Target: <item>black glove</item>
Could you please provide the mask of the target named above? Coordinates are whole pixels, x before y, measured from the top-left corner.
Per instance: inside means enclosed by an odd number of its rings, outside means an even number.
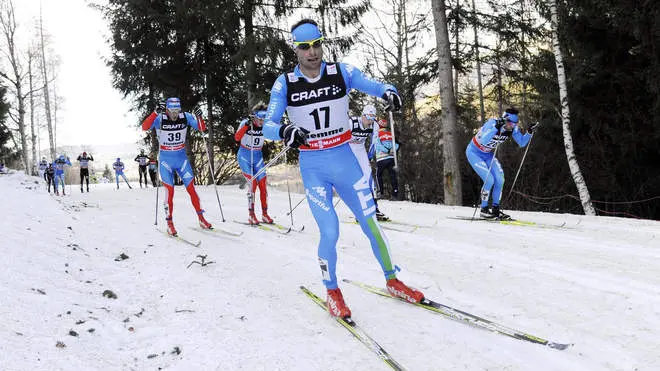
[[[166,103],[164,101],[160,101],[157,106],[155,110],[156,113],[160,114],[164,112],[166,107]]]
[[[387,111],[399,112],[401,108],[402,104],[402,101],[399,95],[393,90],[388,90],[383,94],[382,99],[386,100],[387,102],[385,109]]]
[[[527,128],[527,132],[530,134],[533,134],[534,130],[540,125],[540,122],[536,121],[538,122],[533,123]]]
[[[194,113],[196,117],[202,117],[203,113],[203,110],[202,112],[201,108],[198,107],[194,109]]]
[[[279,130],[279,134],[283,139],[286,146],[293,148],[297,148],[301,146],[307,144],[307,134],[309,131],[303,128],[293,125],[282,125]]]

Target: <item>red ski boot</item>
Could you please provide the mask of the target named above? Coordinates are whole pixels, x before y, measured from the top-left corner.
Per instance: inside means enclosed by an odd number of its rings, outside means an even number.
[[[167,233],[172,236],[177,236],[177,232],[173,224],[172,218],[166,218],[167,224]]]
[[[256,216],[254,212],[254,210],[249,210],[249,212],[248,223],[251,225],[259,225],[259,221]]]
[[[267,214],[267,210],[263,210],[262,215],[262,222],[268,224],[273,224],[274,222],[272,218]]]
[[[396,297],[401,298],[412,303],[419,303],[424,297],[423,293],[417,290],[415,290],[409,287],[402,282],[395,278],[387,280],[386,286],[388,291],[391,295]]]
[[[207,221],[206,220],[203,215],[204,210],[202,210],[198,212],[198,216],[200,227],[203,229],[212,229],[212,225]]]
[[[332,316],[345,318],[351,316],[351,311],[347,306],[344,301],[343,296],[339,288],[334,289],[327,289],[327,299],[326,304],[329,312]]]

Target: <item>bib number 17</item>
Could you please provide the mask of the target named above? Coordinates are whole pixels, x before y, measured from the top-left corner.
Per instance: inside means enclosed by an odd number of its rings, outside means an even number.
[[[327,105],[326,107],[321,107],[310,112],[309,115],[313,117],[315,122],[315,126],[316,130],[319,130],[323,128],[328,128],[330,124],[330,109]],[[322,127],[321,119],[319,111],[323,111],[323,125]]]

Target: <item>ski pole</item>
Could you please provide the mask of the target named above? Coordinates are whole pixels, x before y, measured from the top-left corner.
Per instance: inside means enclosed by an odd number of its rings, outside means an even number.
[[[252,130],[250,130],[250,176],[248,190],[248,208],[254,212],[255,206],[255,197],[254,190],[255,186],[254,173],[254,163],[253,159],[254,155],[253,148],[254,144],[254,140]],[[249,122],[249,125],[252,126],[252,122]],[[248,120],[252,120],[249,117]],[[263,204],[262,207],[263,209]]]
[[[209,168],[213,182],[216,196],[220,211],[222,220],[222,222],[225,222],[225,220],[220,200],[216,182],[213,168],[211,164],[211,160],[209,148],[206,139],[205,135],[202,135],[204,145],[206,149]]]
[[[293,210],[292,206],[290,189],[289,182],[289,177],[288,166],[286,165],[287,161],[286,153],[285,152],[284,158],[284,162],[286,167],[285,172],[287,188],[288,198],[290,210],[291,211],[287,214],[290,215],[291,223],[291,227],[292,229],[294,224],[293,217]]]
[[[254,175],[255,178],[259,176],[263,173],[271,166],[281,157],[292,147],[286,146],[272,159],[260,170],[255,174]]]
[[[296,205],[291,208],[290,212],[289,212],[286,214],[287,216],[291,214],[304,200],[305,202],[306,197],[305,197],[299,201]]]
[[[158,181],[156,185],[157,192],[156,190],[156,199],[155,216],[155,220],[154,225],[157,225],[158,215],[158,207],[159,191],[160,185]],[[160,166],[160,161],[159,164]]]
[[[519,166],[513,181],[509,192],[505,198],[504,199],[502,203],[504,203],[504,201],[508,200],[513,190],[520,172],[524,162],[531,143],[534,136],[532,135],[527,145],[522,158]]]

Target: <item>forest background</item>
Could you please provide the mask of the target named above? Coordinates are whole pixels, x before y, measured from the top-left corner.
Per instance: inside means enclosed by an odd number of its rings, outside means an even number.
[[[133,108],[143,119],[164,97],[179,96],[186,111],[201,106],[210,124],[208,139],[191,132],[188,150],[199,183],[223,182],[236,174],[234,129],[256,101],[268,101],[269,90],[277,76],[295,65],[288,27],[305,16],[316,19],[326,37],[325,60],[350,62],[377,79],[396,85],[405,101],[402,112],[394,115],[396,135],[402,146],[398,154],[400,188],[406,200],[417,202],[475,205],[482,182],[467,163],[464,152],[470,139],[487,118],[500,116],[504,109],[513,105],[520,110],[522,129],[537,121],[541,123],[528,148],[519,148],[512,142],[501,146],[497,153],[505,172],[504,209],[577,213],[588,212],[587,204],[592,204],[596,214],[660,219],[660,98],[660,12],[649,2],[634,5],[623,0],[519,1],[428,1],[272,0],[268,1],[168,0],[111,0],[94,6],[109,23],[112,54],[107,61],[115,87],[133,103]],[[46,48],[32,49],[34,82],[13,74],[12,63],[2,63],[0,94],[0,159],[16,167],[29,169],[36,152],[30,150],[29,115],[50,115],[49,103],[30,109],[29,98],[50,101]],[[352,94],[351,113],[357,116],[364,104],[378,101],[360,94]],[[3,0],[3,38],[8,47],[11,22],[6,9],[14,4]],[[264,149],[266,159],[281,149],[281,143],[269,143]],[[153,133],[146,137],[144,145],[157,152]],[[570,159],[579,164],[580,178],[569,164]],[[4,47],[6,61],[11,61],[10,50]],[[589,200],[578,188],[588,189]],[[288,156],[288,162],[297,162],[296,156]]]

